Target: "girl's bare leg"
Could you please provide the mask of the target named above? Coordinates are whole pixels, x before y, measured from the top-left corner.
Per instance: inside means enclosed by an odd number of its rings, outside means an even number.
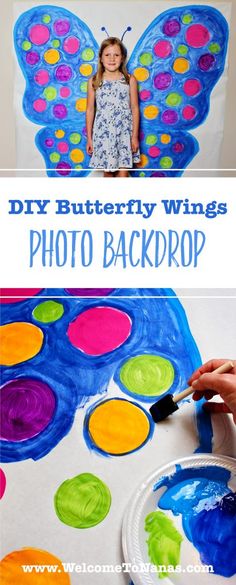
[[[121,177],[125,178],[126,176],[126,178],[129,177],[129,174],[127,170],[119,170],[116,175],[117,177]]]
[[[114,172],[104,171],[103,173],[103,177],[106,178],[112,178],[116,175],[115,174]]]

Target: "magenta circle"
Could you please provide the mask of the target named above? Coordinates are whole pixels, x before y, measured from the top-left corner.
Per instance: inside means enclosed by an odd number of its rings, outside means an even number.
[[[54,144],[54,140],[51,138],[47,138],[45,141],[45,143],[46,147],[51,148]]]
[[[170,42],[166,40],[159,40],[154,47],[154,53],[160,58],[166,58],[171,54],[172,50],[172,46]]]
[[[180,142],[176,142],[173,146],[172,148],[173,152],[177,153],[181,153],[184,149],[184,144]]]
[[[87,131],[86,127],[87,126],[83,127],[82,132],[83,136],[87,137]]]
[[[185,120],[190,121],[194,119],[196,115],[196,110],[193,106],[189,105],[186,105],[183,109],[182,113],[183,117]]]
[[[202,87],[200,81],[197,79],[188,79],[184,84],[183,89],[186,95],[190,97],[192,97],[196,95],[201,92]]]
[[[60,90],[60,95],[62,98],[66,98],[70,96],[71,95],[71,91],[70,88],[66,87],[61,87]]]
[[[71,170],[71,165],[70,167],[69,163],[61,161],[57,164],[56,169],[57,173],[61,175],[62,176],[66,176],[70,174]]]
[[[170,37],[174,37],[180,32],[181,28],[181,26],[178,20],[176,19],[169,19],[164,25],[163,30],[164,34]]]
[[[148,155],[153,158],[155,158],[159,156],[161,152],[159,148],[155,146],[151,146],[148,150]]]
[[[98,297],[102,296],[106,296],[108,295],[116,289],[110,288],[68,288],[64,290],[70,294],[70,295],[75,296],[98,296]]]
[[[166,173],[161,171],[156,171],[151,174],[151,178],[154,177],[156,177],[161,178],[166,177]]]
[[[164,90],[170,87],[172,83],[172,78],[171,74],[167,72],[163,72],[156,75],[154,79],[154,86],[159,90]]]
[[[130,318],[124,311],[111,307],[106,306],[104,307],[94,307],[89,309],[78,315],[76,319],[70,323],[67,333],[70,343],[75,347],[87,355],[100,356],[115,350],[119,347],[127,340],[130,335],[132,326]]]
[[[202,71],[209,71],[213,66],[215,62],[215,57],[209,53],[206,54],[200,56],[198,63],[199,67]]]
[[[59,66],[58,67],[56,70],[56,79],[60,82],[68,82],[71,78],[73,74],[73,71],[71,67],[67,65],[63,64]]]
[[[187,29],[185,37],[188,44],[190,46],[194,48],[200,48],[204,46],[209,42],[210,38],[210,34],[207,28],[204,26],[200,24],[193,24]]]
[[[50,37],[50,32],[47,26],[46,26],[42,24],[35,24],[31,29],[29,35],[30,39],[32,43],[38,46],[45,44],[46,44]]]
[[[174,110],[169,109],[164,111],[161,118],[163,123],[166,124],[172,125],[176,123],[178,123],[177,122],[179,118],[178,113]]]
[[[47,383],[31,378],[19,378],[6,383],[1,390],[1,438],[5,440],[15,442],[27,440],[41,433],[48,425],[52,419],[56,406],[56,402],[55,395]]]
[[[56,104],[53,108],[53,115],[58,119],[63,119],[67,117],[67,109],[65,105],[63,104]]]
[[[49,81],[49,74],[47,70],[45,70],[41,69],[37,71],[34,78],[35,82],[39,85],[47,85],[47,84]]]
[[[68,152],[69,150],[69,145],[64,141],[62,141],[58,143],[57,148],[59,152],[63,154]]]
[[[66,38],[63,44],[63,48],[67,53],[72,55],[76,53],[79,50],[80,46],[80,42],[78,38],[74,36],[72,36]]]
[[[143,101],[148,101],[151,97],[151,92],[148,90],[142,90],[139,94],[140,100]]]
[[[144,140],[145,136],[145,134],[141,129],[139,136],[140,141]]]
[[[70,28],[70,21],[66,19],[58,19],[54,24],[54,32],[59,36],[64,36],[69,32]]]
[[[39,54],[35,51],[30,51],[26,53],[26,61],[28,65],[33,66],[37,64],[39,62],[40,58]]]
[[[46,101],[40,98],[33,102],[33,107],[36,112],[41,113],[45,111],[47,106],[47,105]]]

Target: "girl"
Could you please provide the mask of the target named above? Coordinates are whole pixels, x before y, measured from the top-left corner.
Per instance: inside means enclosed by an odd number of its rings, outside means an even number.
[[[127,52],[122,42],[117,37],[110,37],[102,42],[99,52],[99,60],[97,73],[88,82],[88,97],[86,117],[87,137],[87,153],[92,156],[90,163],[90,167],[104,170],[104,177],[128,177],[128,169],[140,160],[138,135],[139,131],[139,113],[137,83],[134,76],[128,74],[125,63]]]

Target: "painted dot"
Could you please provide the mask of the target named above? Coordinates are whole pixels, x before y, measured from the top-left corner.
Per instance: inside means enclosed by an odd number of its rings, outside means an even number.
[[[161,139],[160,139],[162,144],[169,144],[171,141],[171,136],[168,134],[163,134],[161,135]]]
[[[189,24],[193,21],[193,17],[192,14],[188,13],[189,14],[185,14],[182,16],[182,20],[183,24]]]
[[[86,529],[94,526],[102,522],[109,512],[111,504],[111,496],[109,488],[97,477],[89,473],[84,473],[65,481],[61,484],[54,497],[54,504],[56,513],[59,519],[64,523],[75,528]]]
[[[123,455],[134,451],[142,446],[147,440],[150,434],[150,422],[148,416],[142,408],[137,405],[126,400],[114,398],[103,402],[97,406],[91,411],[87,420],[86,419],[89,438],[92,444],[104,453],[114,455]]]
[[[196,115],[197,111],[196,110],[193,106],[189,105],[186,105],[183,109],[182,114],[184,119],[188,121],[190,121],[194,119]]]
[[[183,152],[184,148],[184,144],[180,142],[176,142],[173,146],[172,148],[173,152],[178,153],[179,153]]]
[[[148,134],[145,141],[147,145],[151,146],[155,145],[158,139],[157,135],[154,134],[150,134],[149,136]]]
[[[135,69],[133,73],[137,81],[141,83],[142,82],[146,81],[149,77],[149,73],[148,69],[147,69],[143,67],[139,67]]]
[[[49,80],[49,75],[48,71],[44,69],[41,69],[37,71],[34,78],[36,83],[41,86],[46,85],[48,84]]]
[[[44,54],[44,59],[48,64],[53,65],[57,63],[60,59],[60,54],[58,50],[56,49],[48,49]]]
[[[150,66],[153,60],[152,54],[147,52],[146,53],[142,53],[139,58],[139,63],[140,61],[141,65],[148,66]]]
[[[163,168],[167,169],[172,167],[173,165],[173,161],[171,157],[162,157],[160,160],[160,166]]]
[[[60,139],[64,137],[65,135],[65,131],[61,129],[59,129],[55,131],[55,134],[56,138]]]
[[[159,148],[155,146],[151,146],[148,151],[148,155],[153,158],[157,158],[160,154],[161,152]]]
[[[154,119],[158,116],[159,112],[159,111],[158,107],[154,105],[149,105],[151,106],[146,106],[143,111],[144,117],[148,119]]]
[[[64,313],[64,308],[62,304],[54,301],[49,300],[51,301],[45,301],[37,305],[34,309],[32,313],[33,317],[38,321],[44,323],[49,323],[54,322],[61,318]]]
[[[32,45],[29,41],[24,41],[22,44],[22,49],[25,51],[29,51],[31,49]]]
[[[46,147],[51,148],[54,144],[54,140],[50,138],[47,138],[45,141],[45,143]]]
[[[69,175],[71,171],[71,167],[69,163],[62,161],[57,164],[56,169],[57,173],[62,176],[67,176]]]
[[[145,134],[142,129],[139,134],[139,137],[140,141],[144,140],[145,136]]]
[[[47,101],[52,101],[56,99],[57,95],[57,91],[55,87],[49,86],[46,89],[45,87],[43,94]]]
[[[82,64],[79,69],[80,72],[82,76],[86,77],[91,75],[93,70],[93,69],[92,65],[88,64]]]
[[[157,74],[154,78],[154,87],[155,85],[156,89],[163,90],[167,89],[171,86],[172,82],[172,77],[170,73],[165,72]]]
[[[151,174],[151,179],[152,177],[163,178],[167,176],[166,173],[165,173],[161,171],[156,171]]]
[[[59,48],[61,43],[60,42],[58,39],[54,39],[52,42],[52,46],[56,49],[57,49]]]
[[[98,356],[103,355],[120,347],[128,338],[131,332],[131,321],[128,315],[123,311],[110,307],[96,307],[87,310],[80,314],[74,321],[70,323],[67,333],[70,341],[72,345],[85,353],[89,355]]]
[[[202,88],[201,82],[197,79],[188,79],[184,84],[183,89],[186,95],[192,97],[200,93],[200,92]]]
[[[96,296],[94,297],[101,296],[106,296],[113,292],[116,289],[110,288],[66,288],[65,291],[70,294],[68,295],[83,297],[87,297]]]
[[[95,55],[94,50],[90,48],[85,48],[83,51],[81,56],[84,61],[90,61],[94,59]]]
[[[47,26],[41,24],[37,24],[30,29],[29,36],[32,43],[38,46],[39,46],[43,45],[47,43],[50,37],[50,32]]]
[[[142,168],[148,166],[149,160],[147,156],[145,154],[141,153],[140,157],[140,161],[137,165],[138,168]]]
[[[179,106],[182,102],[182,98],[180,94],[176,93],[171,93],[167,96],[166,101],[167,105],[174,107],[177,106],[175,107]]]
[[[4,472],[0,467],[0,498],[1,500],[5,492],[6,484],[6,477]]]
[[[70,36],[66,38],[63,44],[63,48],[67,54],[73,55],[77,53],[80,47],[80,42],[78,38],[74,36]]]
[[[188,47],[186,45],[182,44],[183,45],[179,45],[177,49],[179,54],[182,55],[186,55],[188,52]]]
[[[39,54],[37,52],[33,51],[30,51],[26,53],[26,61],[28,65],[33,66],[37,64],[39,62],[40,58]]]
[[[27,440],[37,435],[47,427],[53,416],[56,406],[56,402],[54,394],[49,386],[44,382],[31,378],[18,378],[4,385],[1,390],[1,437],[5,440],[14,442]]]
[[[142,90],[141,92],[140,90],[139,96],[141,101],[148,101],[151,97],[152,94],[151,93],[149,90]]]
[[[59,92],[61,97],[65,99],[69,97],[71,95],[71,91],[69,87],[62,87],[61,89],[60,87],[60,92]]]
[[[87,103],[87,99],[85,98],[79,98],[76,102],[75,107],[78,112],[84,112],[86,111]]]
[[[183,74],[187,72],[190,68],[190,63],[187,59],[180,57],[174,61],[173,68],[176,73]]]
[[[210,70],[213,66],[215,63],[215,57],[211,54],[208,53],[203,55],[199,58],[198,64],[200,69],[205,72]]]
[[[210,52],[214,54],[218,54],[221,50],[221,49],[220,45],[216,42],[211,42],[213,43],[210,43],[208,48]]]
[[[1,571],[2,585],[8,585],[12,584],[23,585],[47,585],[70,585],[71,581],[68,573],[64,571],[64,568],[60,560],[55,556],[46,551],[35,548],[24,547],[23,549],[11,552],[1,560]],[[58,569],[56,573],[38,574],[35,572],[26,576],[22,569],[22,566],[30,564],[31,565],[53,566],[57,566]]]
[[[145,177],[145,172],[140,172],[139,175],[141,177]]]
[[[59,156],[61,155],[56,152],[54,152],[50,154],[50,160],[52,163],[56,163],[59,162],[61,157]]]
[[[69,151],[69,146],[67,142],[66,142],[63,141],[58,143],[57,148],[60,153],[65,154]]]
[[[61,82],[67,82],[72,78],[73,72],[72,68],[69,66],[64,64],[59,66],[58,66],[55,73],[57,81]]]
[[[40,98],[33,102],[33,108],[36,112],[41,113],[45,111],[47,106],[47,105],[46,101]]]
[[[43,333],[40,328],[30,323],[24,322],[13,322],[8,324],[1,326],[1,353],[0,364],[6,366],[10,366],[18,364],[28,360],[38,354],[41,349],[43,342]]]
[[[167,58],[172,52],[172,46],[170,42],[165,40],[161,40],[157,42],[154,47],[154,54],[160,58]]]
[[[192,24],[187,30],[185,35],[186,41],[188,45],[194,48],[199,48],[203,47],[209,42],[210,38],[210,34],[207,28],[204,26],[200,24]]]
[[[69,33],[70,27],[70,21],[66,19],[58,19],[54,24],[54,32],[59,36],[64,36]]]
[[[49,24],[51,21],[51,16],[49,14],[45,14],[44,16],[43,14],[42,20],[45,24]]]
[[[175,37],[180,32],[181,28],[181,26],[178,20],[176,19],[169,19],[164,25],[163,30],[164,34],[170,37]]]
[[[153,398],[162,394],[169,390],[173,383],[175,375],[174,369],[172,363],[163,357],[150,354],[136,356],[127,360],[121,368],[120,373],[120,379],[122,384],[130,393]]]
[[[9,288],[1,287],[1,291],[0,304],[6,304],[17,303],[26,300],[30,297],[36,296],[44,289],[28,288]]]
[[[174,110],[170,109],[164,111],[161,118],[163,123],[166,124],[171,125],[176,124],[179,119],[178,113]]]
[[[81,140],[81,134],[74,132],[70,134],[69,139],[72,144],[79,144]]]
[[[83,81],[80,85],[80,91],[83,93],[87,93],[88,83],[89,82]]]
[[[67,117],[67,109],[65,105],[63,104],[58,104],[53,107],[53,115],[56,117],[54,118],[63,119]]]

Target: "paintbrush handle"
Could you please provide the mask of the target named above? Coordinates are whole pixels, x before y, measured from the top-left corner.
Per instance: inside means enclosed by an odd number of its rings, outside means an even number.
[[[183,399],[190,395],[194,392],[194,389],[190,386],[178,394],[173,397],[173,402],[176,403],[177,403]],[[228,361],[226,362],[214,370],[214,373],[225,373],[231,370],[234,366],[234,365],[232,362]]]

